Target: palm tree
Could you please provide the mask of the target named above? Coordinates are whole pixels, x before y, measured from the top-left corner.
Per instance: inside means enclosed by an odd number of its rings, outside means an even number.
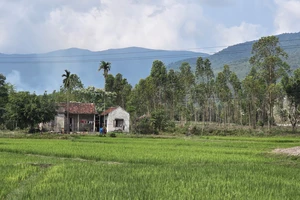
[[[105,79],[105,82],[108,75],[108,71],[109,72],[111,67],[111,63],[109,62],[101,61],[100,64],[98,71],[104,70],[103,71],[103,75]]]
[[[63,80],[63,84],[65,89],[67,89],[67,134],[71,133],[70,132],[70,124],[69,126],[70,121],[69,116],[69,98],[70,88],[72,84],[71,85],[72,80],[71,76],[71,72],[67,70],[65,70],[65,74],[62,75],[62,77],[66,77]]]
[[[109,62],[101,61],[99,66],[98,71],[104,70],[103,71],[103,75],[105,80],[104,85],[104,112],[105,110],[105,89],[106,79],[108,75],[108,71],[109,72],[111,67],[111,63]],[[104,126],[106,129],[105,120],[105,115],[104,118]],[[100,117],[99,116],[99,120],[100,122]],[[100,123],[99,124],[99,129],[100,127]]]

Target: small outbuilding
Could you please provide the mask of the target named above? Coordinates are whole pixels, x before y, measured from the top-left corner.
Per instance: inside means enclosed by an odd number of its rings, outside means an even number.
[[[98,114],[96,110],[96,107],[94,103],[88,103],[70,102],[69,105],[69,119],[67,119],[67,105],[66,103],[62,103],[58,104],[57,116],[55,118],[54,122],[54,126],[55,132],[66,132],[68,127],[67,126],[67,120],[69,120],[69,126],[70,132],[94,132],[96,129],[96,117]]]
[[[122,108],[119,106],[117,107],[111,107],[106,110],[100,114],[101,118],[101,123],[102,121],[105,125],[107,129],[107,132],[120,131],[125,132],[129,132],[130,120],[130,114]]]

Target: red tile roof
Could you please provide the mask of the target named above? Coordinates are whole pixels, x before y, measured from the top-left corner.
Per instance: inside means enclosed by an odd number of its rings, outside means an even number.
[[[101,116],[106,115],[112,112],[113,111],[119,107],[111,107],[101,113]]]
[[[96,108],[94,103],[86,103],[70,102],[69,105],[69,113],[72,114],[97,114]],[[58,112],[63,112],[67,110],[67,103],[61,103],[57,106],[59,107]]]

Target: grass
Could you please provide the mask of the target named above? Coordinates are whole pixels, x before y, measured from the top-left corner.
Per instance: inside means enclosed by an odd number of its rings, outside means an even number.
[[[30,137],[0,138],[0,180],[4,180],[0,185],[0,199],[297,199],[300,195],[300,179],[298,175],[300,171],[300,158],[271,154],[271,149],[300,146],[300,138],[283,136],[279,137],[224,137],[218,136],[159,138],[148,138],[119,137],[115,138],[107,137],[100,137],[91,135],[62,138],[58,135],[47,139],[38,136]]]

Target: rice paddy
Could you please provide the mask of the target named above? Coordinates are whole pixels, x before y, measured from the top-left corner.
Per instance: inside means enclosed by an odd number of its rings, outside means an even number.
[[[272,149],[300,146],[300,138],[294,137],[266,137],[260,138],[248,137],[199,137],[159,138],[145,138],[82,136],[69,139],[0,138],[0,199],[173,199],[293,199],[297,199],[300,195],[300,159],[295,156],[276,155],[271,153]]]

